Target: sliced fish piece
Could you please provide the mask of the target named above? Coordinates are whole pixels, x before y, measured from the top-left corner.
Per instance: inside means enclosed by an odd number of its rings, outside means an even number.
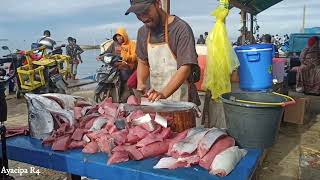
[[[165,128],[167,128],[168,124],[167,120],[158,113],[156,113],[155,120],[154,121],[160,125]]]
[[[178,160],[172,157],[164,157],[166,158],[161,158],[157,164],[152,168],[156,169],[177,169],[175,168],[179,167]]]
[[[204,128],[192,128],[188,133],[187,137],[183,140],[173,145],[172,150],[172,156],[177,158],[178,157],[186,155],[191,155],[197,148],[201,140],[206,134],[209,130]]]
[[[212,146],[216,141],[216,140],[222,136],[226,136],[228,134],[224,131],[219,129],[213,128],[215,129],[211,129],[201,140],[199,144],[198,150],[198,154],[200,157],[201,158],[205,156],[208,151],[209,151]]]
[[[234,146],[227,149],[216,156],[211,165],[211,167],[210,174],[211,174],[223,177],[228,175],[235,167],[242,158],[243,157],[247,154],[247,150],[243,149],[239,149],[239,147],[238,146]]]
[[[89,130],[90,131],[97,131],[101,130],[102,127],[107,123],[107,119],[103,117],[98,117],[94,122],[92,126]]]

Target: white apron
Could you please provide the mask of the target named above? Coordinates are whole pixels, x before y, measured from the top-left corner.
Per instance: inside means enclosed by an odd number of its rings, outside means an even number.
[[[150,86],[159,92],[166,86],[177,71],[177,62],[175,56],[171,50],[169,45],[168,26],[168,17],[165,26],[165,43],[150,44],[150,32],[149,32],[147,41],[148,43],[147,49],[148,51],[148,60],[150,68]],[[188,101],[188,85],[186,81],[181,87],[176,90],[171,96],[166,99],[176,101]]]

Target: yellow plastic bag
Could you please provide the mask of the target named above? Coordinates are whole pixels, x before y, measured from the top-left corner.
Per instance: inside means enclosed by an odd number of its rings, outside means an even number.
[[[231,45],[231,43],[228,38],[225,22],[226,17],[227,17],[229,12],[228,5],[228,0],[220,0],[220,5],[212,12],[212,16],[216,17],[216,21],[215,25],[209,34],[206,42],[208,51],[207,54],[207,61],[204,85],[205,89],[211,91],[212,97],[213,100],[217,101],[220,96],[221,95],[228,92],[231,92],[230,76],[233,70],[239,66],[239,61],[236,55],[234,50]]]

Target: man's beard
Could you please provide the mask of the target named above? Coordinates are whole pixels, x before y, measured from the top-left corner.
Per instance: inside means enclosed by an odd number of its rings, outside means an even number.
[[[157,9],[157,14],[159,18],[157,23],[153,26],[155,27],[149,27],[149,29],[153,30],[151,31],[159,32],[163,31],[165,24],[164,25],[163,20],[164,16],[163,18],[162,15]]]

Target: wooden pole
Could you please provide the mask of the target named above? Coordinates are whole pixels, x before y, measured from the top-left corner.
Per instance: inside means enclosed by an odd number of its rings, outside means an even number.
[[[254,24],[253,18],[254,18],[253,14],[250,14],[251,21],[250,24],[250,34],[251,32],[252,36],[250,36],[250,43],[253,44],[254,40],[253,31],[254,27],[253,22]]]
[[[170,14],[170,0],[162,0],[162,7],[164,11],[168,14]]]
[[[306,5],[304,5],[303,12],[303,20],[301,32],[303,33],[304,31],[305,25],[306,11]]]
[[[246,36],[247,30],[246,32],[247,25],[246,20],[247,22],[247,12],[245,10],[241,10],[241,18],[243,23],[242,30],[242,38],[241,45],[244,45],[245,44]]]

